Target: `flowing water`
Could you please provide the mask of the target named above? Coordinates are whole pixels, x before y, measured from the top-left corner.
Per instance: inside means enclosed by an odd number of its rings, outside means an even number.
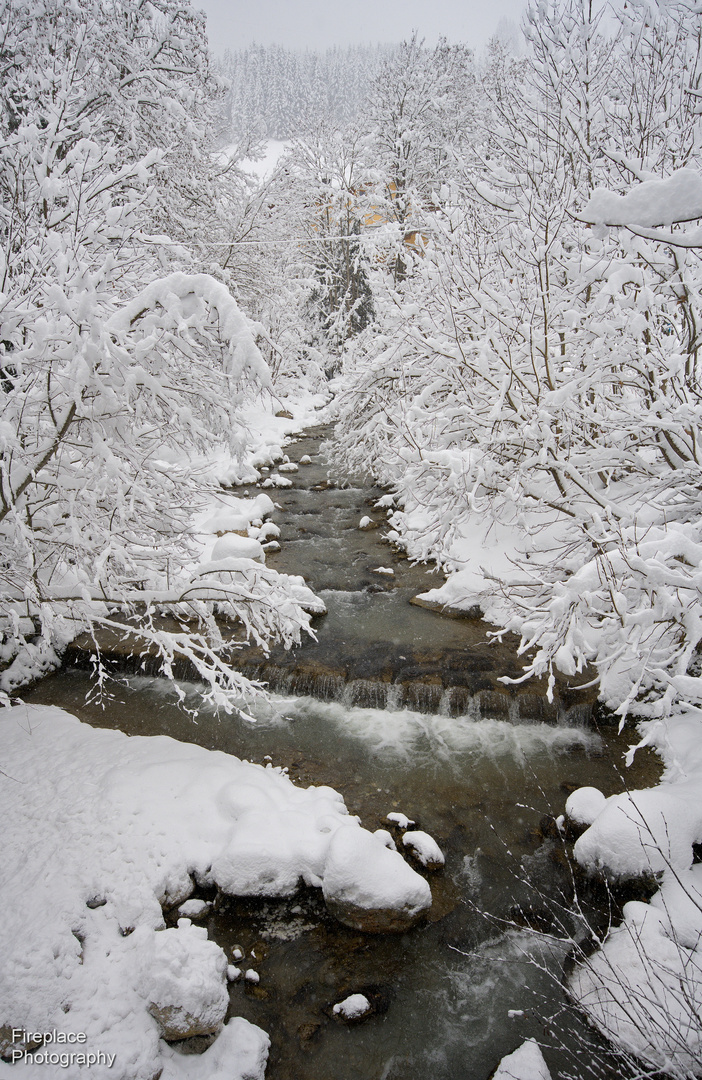
[[[554,1076],[616,1078],[629,1073],[566,1003],[559,983],[571,936],[586,938],[589,921],[601,926],[596,896],[581,886],[582,912],[575,911],[572,872],[552,822],[572,788],[590,783],[609,794],[624,787],[648,786],[658,773],[655,762],[641,753],[623,778],[619,769],[628,741],[609,726],[598,733],[590,718],[591,702],[564,684],[553,708],[535,688],[508,690],[497,681],[499,674],[520,672],[513,645],[492,646],[480,621],[447,618],[408,604],[409,597],[438,581],[423,568],[413,567],[382,541],[382,529],[359,531],[361,513],[383,519],[373,505],[383,493],[376,489],[327,487],[326,469],[320,464],[301,467],[294,488],[271,492],[281,507],[282,551],[267,560],[277,568],[303,574],[325,599],[330,613],[317,621],[318,639],[289,654],[242,659],[244,669],[268,676],[279,691],[257,709],[255,724],[203,709],[197,685],[185,684],[187,712],[178,707],[173,689],[162,679],[126,675],[117,677],[105,707],[87,702],[88,674],[81,669],[65,669],[24,694],[25,700],[60,705],[95,725],[118,727],[132,734],[166,734],[255,761],[285,766],[297,784],[329,784],[343,793],[348,808],[369,830],[388,826],[386,814],[400,810],[436,838],[446,856],[445,870],[429,875],[435,902],[428,922],[403,935],[367,936],[341,926],[328,916],[315,890],[307,890],[286,901],[220,901],[208,921],[209,934],[229,951],[240,945],[261,975],[260,985],[231,985],[231,1012],[257,1022],[272,1035],[268,1080],[485,1080],[501,1057],[532,1035],[543,1045]],[[332,1005],[352,993],[365,992],[375,1011],[362,1023],[347,1025],[333,1015]],[[306,438],[288,450],[293,459],[317,451],[318,439]],[[395,576],[374,573],[380,564],[395,569]]]

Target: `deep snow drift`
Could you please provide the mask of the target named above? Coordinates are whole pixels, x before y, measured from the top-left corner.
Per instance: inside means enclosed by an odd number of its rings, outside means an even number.
[[[219,1031],[227,1009],[227,960],[222,950],[186,918],[165,930],[162,908],[182,903],[194,891],[194,879],[238,895],[289,896],[301,881],[322,888],[327,902],[348,912],[387,908],[413,919],[431,905],[429,886],[382,837],[367,832],[346,810],[341,796],[329,787],[296,788],[281,769],[256,765],[166,737],[129,737],[118,731],[94,729],[57,708],[20,705],[0,711],[0,810],[3,856],[1,947],[5,979],[0,992],[0,1031],[6,1060],[16,1053],[15,1064],[0,1064],[0,1077],[43,1080],[57,1067],[68,1078],[84,1075],[77,1057],[65,1066],[45,1053],[102,1055],[91,1063],[89,1075],[112,1080],[152,1080],[163,1067],[162,1080],[252,1080],[263,1075],[269,1042],[264,1032],[241,1019],[230,1020],[204,1055],[182,1057],[165,1042],[198,1031]],[[24,1059],[24,1050],[37,1042],[11,1029],[63,1033],[51,1044],[36,1047],[36,1060]],[[79,1043],[60,1043],[70,1035],[86,1037]]]

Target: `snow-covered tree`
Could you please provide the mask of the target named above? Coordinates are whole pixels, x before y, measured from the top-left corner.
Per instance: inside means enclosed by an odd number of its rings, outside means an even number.
[[[0,162],[0,339],[3,356],[0,396],[0,577],[5,624],[3,684],[6,691],[55,661],[58,649],[79,630],[103,626],[132,633],[162,656],[166,672],[178,656],[187,658],[223,703],[245,685],[220,656],[228,648],[213,614],[220,612],[260,642],[274,635],[292,642],[308,620],[282,578],[263,567],[235,562],[203,566],[191,533],[191,518],[206,488],[192,461],[221,443],[236,453],[244,444],[238,406],[249,388],[266,386],[269,374],[255,343],[257,328],[243,316],[225,287],[207,275],[174,271],[169,238],[151,231],[170,206],[183,206],[183,193],[168,189],[170,157],[197,149],[207,73],[203,19],[188,7],[165,0],[146,5],[128,0],[95,0],[77,7],[40,0],[25,5],[6,0],[0,11],[4,150]],[[177,620],[168,632],[157,617],[167,609]]]
[[[644,229],[602,234],[583,224],[579,214],[598,184],[624,191],[628,166],[613,144],[609,117],[615,108],[648,119],[657,106],[657,80],[650,80],[651,101],[634,109],[621,99],[626,64],[612,63],[631,47],[632,24],[608,40],[591,5],[572,1],[530,11],[527,22],[529,48],[521,82],[501,86],[485,111],[491,122],[466,171],[475,196],[468,213],[460,203],[435,220],[442,226],[379,348],[363,358],[340,401],[343,450],[360,466],[371,466],[398,487],[404,508],[393,523],[412,554],[423,558],[436,553],[454,570],[480,562],[497,534],[507,537],[512,560],[479,597],[490,618],[522,634],[524,647],[537,649],[527,674],[597,670],[604,699],[625,714],[634,699],[650,691],[655,711],[670,707],[700,640],[698,603],[685,584],[697,564],[692,545],[698,512],[697,252],[683,259],[674,239],[661,243]],[[696,100],[697,50],[676,33],[679,8],[639,9],[640,23],[652,39],[676,42],[678,92],[670,140],[693,151],[697,130],[682,99]],[[664,150],[665,127],[658,128],[650,165],[678,160],[679,149]],[[656,17],[656,32],[643,25]]]

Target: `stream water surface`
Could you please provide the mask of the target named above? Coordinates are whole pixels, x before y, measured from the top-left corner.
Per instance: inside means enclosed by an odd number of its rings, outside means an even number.
[[[447,858],[444,870],[429,875],[434,901],[429,921],[402,935],[369,936],[347,929],[330,918],[314,889],[284,901],[218,900],[207,930],[229,952],[239,945],[262,977],[258,987],[238,982],[231,987],[231,1012],[259,1024],[272,1035],[268,1080],[487,1080],[500,1058],[532,1035],[542,1044],[554,1077],[628,1077],[627,1067],[584,1024],[562,995],[561,973],[572,939],[585,939],[591,924],[602,928],[602,897],[581,882],[579,909],[573,895],[574,875],[552,821],[573,788],[591,784],[607,793],[653,783],[659,771],[655,760],[640,753],[623,777],[621,760],[630,740],[609,726],[596,730],[590,701],[565,684],[551,707],[538,688],[505,690],[498,675],[520,673],[513,643],[491,645],[485,625],[476,620],[450,619],[408,604],[411,596],[437,583],[424,567],[413,567],[382,540],[382,529],[358,530],[363,513],[381,522],[385,515],[374,508],[383,491],[366,486],[332,487],[318,455],[320,432],[288,447],[291,459],[314,454],[315,464],[300,467],[292,488],[270,491],[277,503],[282,549],[267,560],[279,570],[303,573],[330,611],[316,623],[318,638],[289,654],[242,657],[241,667],[269,679],[276,692],[256,709],[256,724],[204,709],[197,685],[182,684],[190,714],[179,707],[173,688],[163,679],[117,674],[108,703],[86,702],[90,676],[78,667],[65,669],[23,694],[26,701],[57,704],[96,726],[117,727],[131,734],[165,734],[258,762],[284,766],[297,784],[329,784],[342,792],[349,810],[370,830],[388,826],[387,813],[401,811],[436,838]],[[346,1025],[332,1014],[333,1004],[358,991],[367,994],[374,1013],[360,1024]],[[378,565],[396,570],[394,575],[377,575]]]

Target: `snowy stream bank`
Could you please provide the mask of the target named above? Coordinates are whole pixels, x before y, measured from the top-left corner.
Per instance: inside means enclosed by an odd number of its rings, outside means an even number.
[[[407,607],[408,596],[427,590],[427,570],[409,565],[381,541],[382,529],[359,528],[362,508],[381,525],[380,492],[330,487],[319,463],[303,464],[313,445],[305,438],[286,450],[298,469],[264,467],[265,493],[286,506],[274,516],[277,535],[265,523],[228,534],[279,571],[304,575],[329,612],[318,625],[319,640],[284,656],[249,661],[250,669],[296,697],[276,696],[256,710],[256,724],[215,714],[194,685],[180,687],[196,718],[181,711],[167,683],[138,676],[117,682],[105,710],[85,702],[88,679],[82,671],[63,671],[24,695],[27,703],[60,705],[94,726],[119,729],[142,739],[88,729],[54,712],[30,713],[15,730],[2,783],[17,827],[6,907],[7,951],[13,975],[4,1000],[3,1023],[89,1032],[91,1045],[117,1056],[108,1076],[212,1079],[262,1075],[270,1035],[268,1080],[356,1080],[377,1075],[392,1080],[430,1074],[438,1080],[486,1080],[501,1058],[532,1037],[543,1046],[552,1075],[578,1075],[584,1055],[603,1078],[628,1077],[634,1067],[602,1041],[564,1001],[560,977],[570,944],[604,928],[601,908],[608,898],[581,880],[578,911],[573,902],[572,877],[554,822],[569,793],[587,785],[613,796],[625,785],[619,770],[627,740],[578,726],[592,706],[569,698],[565,684],[554,709],[534,690],[507,692],[496,679],[515,662],[510,650],[487,645],[481,624]],[[429,920],[400,935],[359,933],[348,909],[409,911],[405,926],[423,911]],[[184,1056],[159,1036],[174,1037],[185,1013],[203,1012],[202,1031],[226,1025],[204,1054]],[[445,869],[429,876],[397,825],[407,814],[415,832],[434,837],[446,858]],[[657,767],[639,753],[625,778],[633,788],[656,780]],[[45,1065],[0,1065],[0,1076],[46,1077]],[[363,997],[369,1010],[349,1016],[334,1006]],[[582,861],[607,864],[601,845]],[[544,1039],[542,1016],[558,1017]],[[253,486],[236,496],[262,499]],[[300,696],[307,687],[328,701]],[[178,910],[191,891],[194,906]]]

